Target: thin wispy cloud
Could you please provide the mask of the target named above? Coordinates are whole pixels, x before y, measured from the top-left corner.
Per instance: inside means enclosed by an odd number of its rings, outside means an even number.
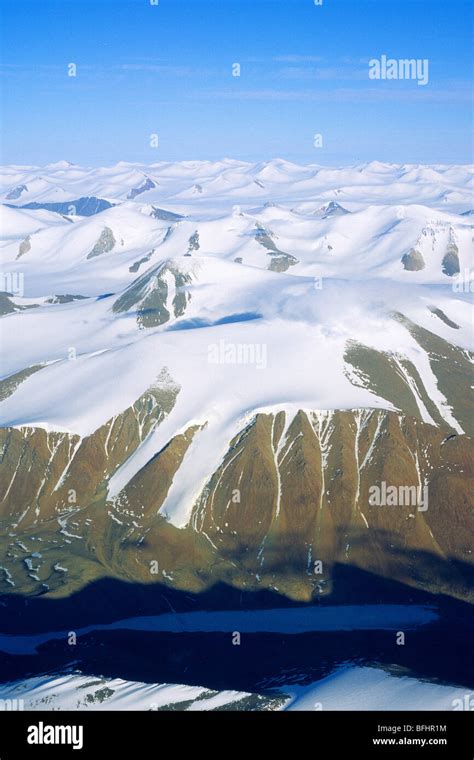
[[[148,72],[164,74],[179,77],[188,77],[196,74],[197,70],[195,67],[187,66],[179,66],[162,64],[142,63],[127,63],[118,65],[116,68],[121,71],[136,72]]]
[[[273,57],[271,60],[282,63],[315,63],[323,61],[325,59],[321,56],[317,55],[304,55],[292,54],[290,55],[286,55]]]
[[[291,80],[339,81],[361,81],[367,79],[367,69],[358,69],[343,67],[308,67],[287,67],[279,70],[278,76],[284,79]]]
[[[471,92],[469,87],[462,85],[457,88],[449,89],[410,89],[397,87],[337,88],[329,90],[294,90],[272,89],[240,90],[223,90],[194,93],[190,97],[207,98],[216,98],[232,100],[259,101],[305,101],[341,103],[376,102],[471,102]]]

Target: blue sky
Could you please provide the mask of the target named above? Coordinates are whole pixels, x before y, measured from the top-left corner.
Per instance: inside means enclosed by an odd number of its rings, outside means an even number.
[[[342,165],[375,159],[394,162],[463,163],[472,161],[472,113],[470,105],[472,6],[463,0],[326,0],[318,7],[313,0],[160,0],[157,6],[148,0],[2,0],[2,163],[46,163],[63,159],[82,164],[103,165],[120,161],[144,161],[233,158],[254,161],[280,157],[295,161]],[[429,83],[422,87],[415,81],[375,81],[368,79],[368,61],[385,54],[393,58],[429,59]],[[77,65],[77,76],[68,77],[68,63]],[[240,77],[231,76],[233,63],[240,63]],[[314,147],[314,134],[322,134],[322,148]],[[150,134],[158,134],[158,147],[150,147]]]

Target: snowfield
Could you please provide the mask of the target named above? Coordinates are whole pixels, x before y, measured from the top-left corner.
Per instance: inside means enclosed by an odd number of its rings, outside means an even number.
[[[2,380],[36,367],[0,404],[0,426],[34,426],[86,436],[126,409],[165,372],[180,389],[174,409],[115,474],[109,485],[109,496],[114,498],[139,469],[176,435],[196,424],[199,428],[160,511],[179,528],[188,523],[191,506],[209,476],[220,464],[231,440],[257,412],[369,408],[395,409],[346,362],[347,347],[356,343],[396,358],[401,375],[407,372],[401,359],[412,364],[438,414],[457,433],[465,432],[439,385],[426,351],[395,315],[399,314],[464,351],[472,347],[471,289],[472,229],[472,167],[396,165],[375,162],[347,168],[296,165],[279,159],[255,165],[227,159],[219,162],[157,163],[147,167],[123,162],[99,170],[61,162],[43,167],[4,166],[1,177],[0,289],[5,304],[0,327]],[[406,376],[423,421],[437,425],[412,379]]]
[[[292,700],[284,706],[286,710],[366,710],[375,711],[379,710],[410,711],[424,710],[443,711],[463,708],[455,706],[464,704],[467,690],[442,684],[432,683],[405,676],[395,676],[381,669],[373,667],[361,667],[348,665],[339,667],[327,677],[308,686],[287,686],[287,691],[292,692]]]
[[[203,687],[180,684],[164,684],[144,683],[72,673],[36,677],[0,685],[0,699],[6,703],[20,704],[25,711],[46,710],[142,710],[179,709],[193,711],[205,711],[225,708],[233,710],[246,709],[238,704],[252,695],[247,692],[228,690],[216,692]],[[328,676],[311,684],[288,682],[282,677],[280,686],[265,691],[266,706],[262,709],[299,711],[352,710],[440,711],[459,710],[472,695],[458,687],[428,682],[405,676],[395,676],[380,668],[346,664],[337,668]]]

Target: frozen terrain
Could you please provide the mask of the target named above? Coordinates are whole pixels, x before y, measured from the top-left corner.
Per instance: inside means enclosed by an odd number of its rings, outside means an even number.
[[[22,377],[0,407],[1,426],[33,426],[87,436],[128,408],[166,371],[180,389],[177,401],[164,423],[151,433],[109,481],[109,497],[113,499],[153,455],[189,426],[200,426],[160,512],[180,528],[189,522],[192,506],[210,474],[221,464],[229,442],[256,413],[285,410],[291,419],[298,409],[321,410],[365,408],[394,410],[397,406],[374,389],[347,361],[347,346],[356,343],[393,357],[424,422],[438,425],[440,420],[457,433],[467,432],[438,381],[426,350],[393,314],[399,314],[464,351],[471,347],[470,274],[472,247],[472,172],[469,166],[424,166],[371,163],[344,169],[295,165],[280,159],[256,165],[227,159],[220,162],[157,163],[148,167],[123,163],[97,170],[61,162],[44,167],[5,166],[2,173],[2,226],[0,256],[4,285],[4,316],[1,326],[2,378]],[[407,371],[406,362],[413,366],[432,405],[428,407],[416,379]]]
[[[472,695],[464,689],[440,684],[430,683],[403,676],[396,676],[379,668],[342,665],[328,676],[314,683],[298,685],[291,681],[280,685],[261,695],[229,690],[220,692],[196,686],[144,683],[82,675],[77,673],[37,677],[19,681],[0,684],[0,700],[15,700],[25,710],[163,710],[167,709],[197,711],[222,709],[233,710],[263,710],[297,710],[302,711],[346,710],[441,711],[460,709]]]

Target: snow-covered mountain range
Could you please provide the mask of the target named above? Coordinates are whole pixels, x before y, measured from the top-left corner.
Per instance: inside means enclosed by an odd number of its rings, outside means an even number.
[[[221,580],[241,588],[270,587],[299,600],[331,592],[334,565],[352,564],[377,575],[471,599],[461,566],[472,563],[472,386],[472,166],[368,164],[346,168],[299,166],[280,159],[254,165],[229,159],[218,162],[127,164],[93,170],[64,162],[41,167],[4,166],[1,178],[0,308],[1,372],[0,582],[4,590],[42,593],[71,592],[93,578],[110,575],[198,590]],[[383,482],[398,487],[428,488],[429,502],[386,507],[370,503],[370,488]]]

